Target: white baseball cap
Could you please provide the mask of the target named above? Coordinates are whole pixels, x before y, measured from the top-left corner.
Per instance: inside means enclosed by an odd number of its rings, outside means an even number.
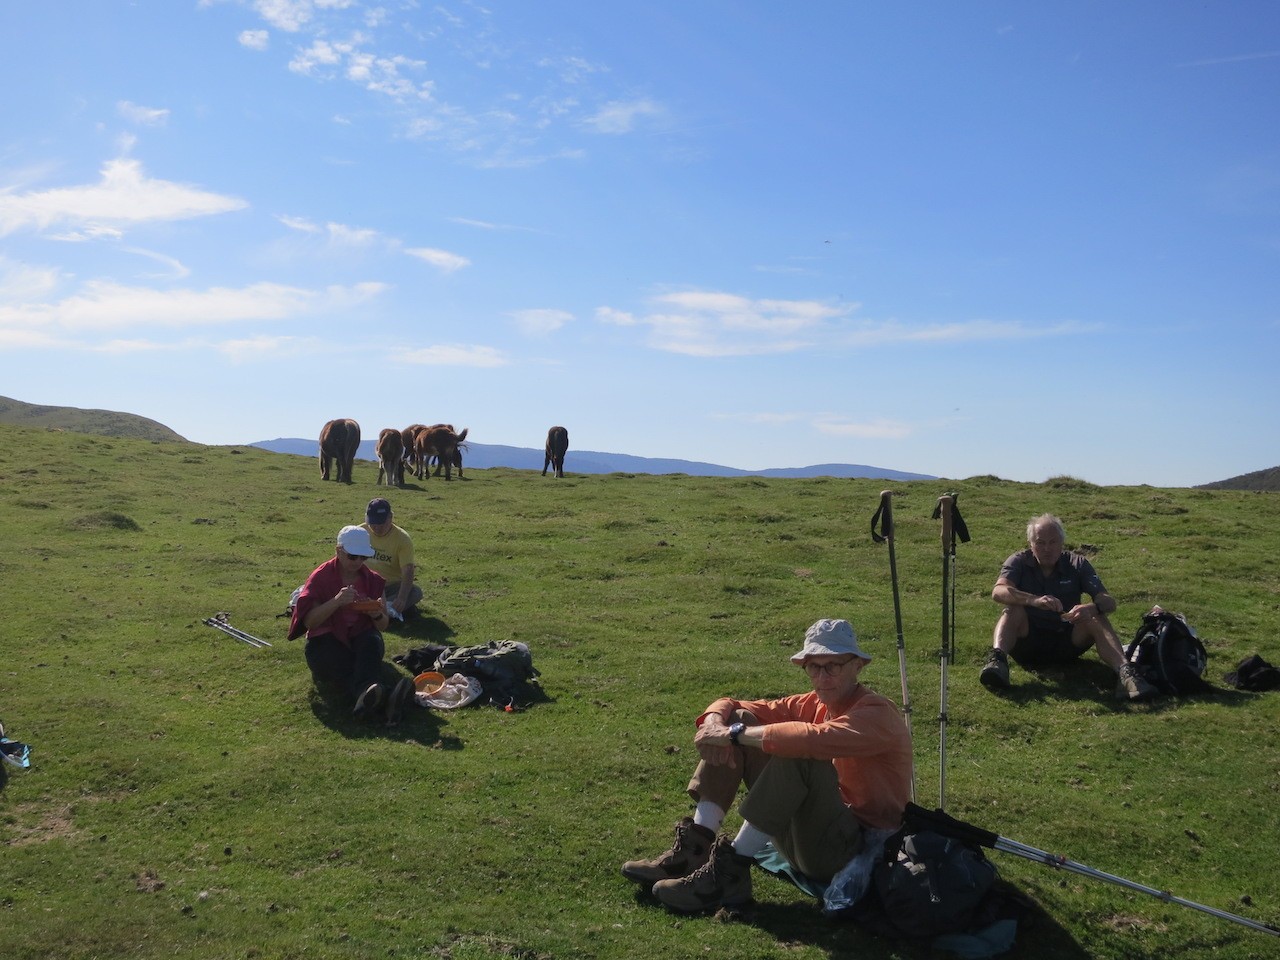
[[[360,526],[350,525],[343,528],[339,533],[337,539],[337,545],[343,549],[348,555],[354,556],[371,557],[375,553],[370,540],[369,532]]]

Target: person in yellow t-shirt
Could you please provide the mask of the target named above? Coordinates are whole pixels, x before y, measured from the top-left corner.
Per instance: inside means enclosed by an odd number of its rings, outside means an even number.
[[[413,542],[409,534],[394,523],[391,505],[385,498],[375,498],[369,502],[366,512],[366,522],[362,525],[369,533],[375,555],[367,561],[367,566],[386,580],[385,598],[389,612],[402,619],[422,601],[424,594],[415,581],[416,567]]]

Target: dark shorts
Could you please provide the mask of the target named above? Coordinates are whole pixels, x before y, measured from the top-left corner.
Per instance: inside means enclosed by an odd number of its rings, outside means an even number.
[[[1069,663],[1079,658],[1088,647],[1081,648],[1072,642],[1073,625],[1065,622],[1058,626],[1052,626],[1031,622],[1028,635],[1018,640],[1011,653],[1012,658],[1022,667]]]

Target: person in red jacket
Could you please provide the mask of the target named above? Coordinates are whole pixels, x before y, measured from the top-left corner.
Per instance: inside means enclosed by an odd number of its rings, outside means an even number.
[[[802,649],[790,659],[801,666],[813,687],[810,692],[773,700],[716,699],[697,719],[694,742],[701,759],[687,788],[696,809],[677,823],[674,847],[652,860],[629,861],[621,866],[624,877],[650,887],[660,902],[681,913],[747,905],[752,899],[750,865],[769,841],[803,875],[826,885],[862,847],[864,828],[897,829],[911,794],[912,761],[910,735],[895,703],[867,689],[858,678],[872,658],[859,647],[855,632],[847,620],[822,619],[808,629]],[[741,786],[748,791],[738,807],[744,822],[734,838],[716,835]]]
[[[388,725],[398,722],[404,707],[413,693],[413,680],[404,676],[388,694],[378,679],[382,672],[385,647],[381,631],[388,626],[389,618],[384,597],[385,580],[366,566],[367,559],[375,555],[368,531],[355,525],[345,527],[338,533],[335,556],[315,569],[297,594],[288,639],[306,635],[305,657],[316,685],[339,684],[355,701],[353,712],[357,718],[369,719],[384,707]]]

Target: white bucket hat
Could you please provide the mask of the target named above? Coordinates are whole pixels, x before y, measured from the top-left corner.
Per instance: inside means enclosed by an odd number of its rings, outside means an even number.
[[[842,619],[820,619],[807,629],[803,649],[790,658],[793,663],[804,663],[809,657],[820,656],[832,656],[852,654],[869,662],[873,658],[859,647],[856,635],[850,623]]]

